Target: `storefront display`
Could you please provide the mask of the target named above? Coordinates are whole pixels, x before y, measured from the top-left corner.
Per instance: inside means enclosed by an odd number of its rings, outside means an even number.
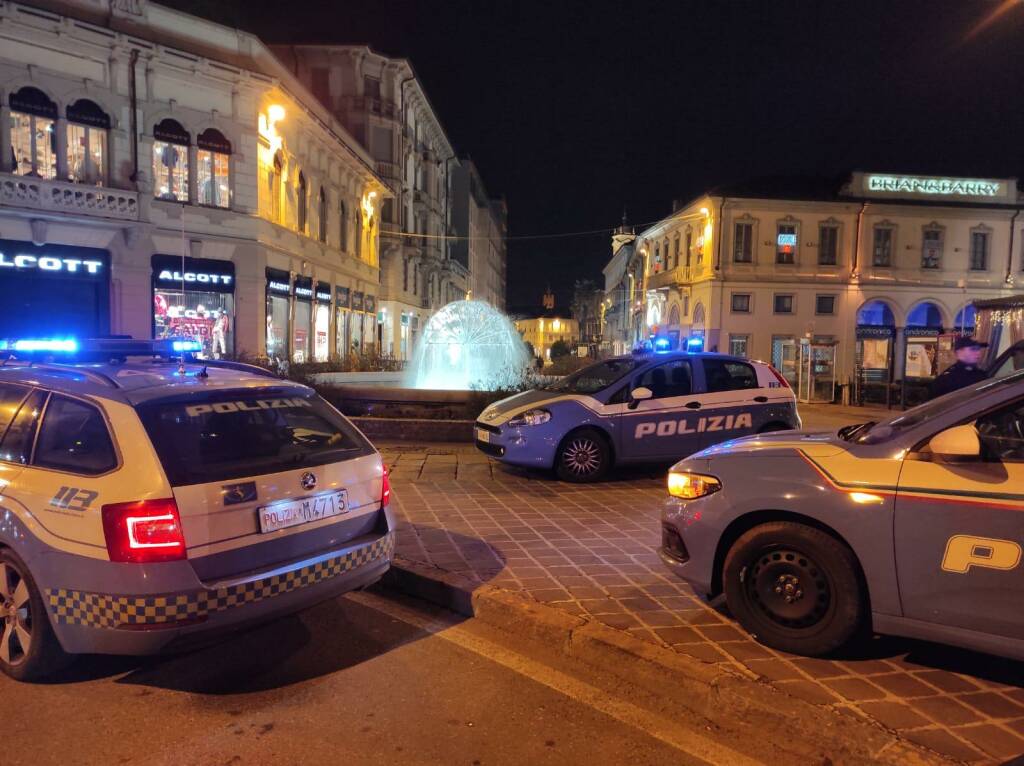
[[[363,332],[363,322],[364,292],[352,292],[352,316],[351,320],[352,328],[352,347],[356,354],[364,353]]]
[[[351,349],[350,330],[349,326],[350,320],[350,289],[346,287],[336,286],[335,290],[336,308],[335,330],[336,338],[336,352],[340,358],[346,358]]]
[[[303,363],[312,361],[311,350],[312,309],[314,293],[312,277],[296,277],[294,281],[294,305],[292,339],[292,360],[296,363]]]
[[[327,362],[330,355],[330,321],[332,294],[330,283],[317,282],[315,290],[314,326],[314,360],[318,362]]]
[[[364,346],[368,351],[378,346],[378,319],[376,308],[375,297],[366,293],[364,297]]]
[[[893,349],[895,337],[894,327],[882,325],[861,325],[856,328],[855,386],[854,399],[855,404],[876,403],[889,405],[892,401],[893,359]]]
[[[110,334],[110,257],[108,251],[92,248],[55,245],[37,246],[29,242],[0,239],[0,337],[73,335],[83,337]]]
[[[290,306],[292,291],[290,273],[267,267],[266,272],[267,281],[266,296],[266,353],[269,360],[282,361],[288,359],[288,343],[290,320]]]
[[[193,339],[202,344],[201,358],[220,358],[234,354],[234,301],[235,279],[234,264],[229,261],[206,259],[183,258],[169,255],[155,255],[151,258],[153,289],[153,336],[157,339],[171,337]]]

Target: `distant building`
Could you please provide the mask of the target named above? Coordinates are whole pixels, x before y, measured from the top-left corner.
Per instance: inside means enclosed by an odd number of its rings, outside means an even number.
[[[540,316],[515,319],[514,323],[524,340],[532,345],[536,355],[542,358],[546,364],[551,362],[551,348],[554,343],[562,340],[571,350],[575,351],[579,340],[579,328],[575,319],[557,316]]]
[[[826,349],[813,367],[853,386],[855,400],[886,400],[894,391],[893,382],[905,379],[927,380],[937,372],[938,346],[957,332],[970,332],[975,324],[971,301],[1009,295],[1023,268],[1024,221],[1019,218],[1023,200],[1014,178],[978,179],[855,172],[843,182],[782,178],[712,189],[637,235],[633,253],[618,250],[605,270],[614,306],[633,311],[635,338],[665,337],[674,348],[688,341],[708,349],[769,360],[795,385],[812,345]],[[831,364],[830,343],[835,349],[835,367],[829,372],[823,368]],[[618,331],[627,335],[628,320]]]
[[[507,207],[503,199],[490,199],[475,164],[467,157],[459,160],[452,170],[453,207],[451,252],[453,258],[467,265],[470,275],[470,286],[473,299],[484,300],[504,312],[506,305],[507,254]]]
[[[603,325],[601,348],[602,353],[618,355],[628,352],[641,338],[642,332],[643,262],[635,245],[636,236],[633,227],[629,226],[624,215],[622,223],[613,233],[611,238],[612,258],[604,268],[605,292]]]
[[[572,317],[576,320],[579,330],[579,344],[587,347],[589,356],[596,356],[602,344],[605,307],[605,290],[596,286],[592,280],[579,280],[575,283],[571,307]]]

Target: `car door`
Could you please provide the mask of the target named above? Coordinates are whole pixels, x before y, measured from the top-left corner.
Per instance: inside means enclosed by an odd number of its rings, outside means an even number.
[[[15,447],[13,434],[7,449],[3,449],[7,432],[21,410],[22,404],[32,391],[26,386],[0,383],[0,514],[12,510],[13,503],[10,498],[10,493],[4,493],[10,487],[16,487],[16,479],[22,474],[24,462],[20,459],[24,450]]]
[[[755,433],[759,421],[757,410],[766,406],[769,401],[769,392],[774,396],[778,393],[760,389],[757,372],[752,364],[736,359],[704,357],[700,360],[702,370],[701,393],[699,397],[700,407],[695,410],[702,418],[697,425],[705,435],[704,446],[709,446],[730,439]]]
[[[694,391],[692,360],[687,358],[669,360],[653,366],[633,376],[630,389],[647,388],[652,392],[651,398],[627,404],[621,416],[620,443],[620,456],[627,460],[678,459],[701,449],[704,435],[698,431],[694,412],[702,406]]]
[[[908,454],[901,471],[895,508],[895,552],[904,617],[1024,640],[1024,568],[1021,555],[1024,533],[1024,396],[979,417],[974,423],[982,445],[980,458],[951,461],[938,459],[926,449]]]

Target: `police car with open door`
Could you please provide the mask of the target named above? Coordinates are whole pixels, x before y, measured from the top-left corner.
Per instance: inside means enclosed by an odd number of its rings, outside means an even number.
[[[475,443],[481,451],[504,462],[521,466],[554,469],[562,480],[580,482],[598,480],[614,464],[671,461],[734,437],[800,427],[795,397],[785,379],[767,363],[714,353],[671,352],[638,354],[612,358],[595,363],[551,385],[507,398],[487,407],[475,424]]]
[[[963,388],[879,423],[850,426],[833,433],[794,432],[753,437],[715,446],[681,461],[669,471],[660,553],[665,564],[704,597],[726,596],[731,613],[760,641],[780,650],[820,656],[839,648],[860,629],[944,642],[1024,661],[1024,370]]]
[[[188,359],[191,341],[30,341],[0,342],[0,670],[25,681],[50,675],[74,653],[142,654],[187,646],[201,639],[299,609],[378,580],[389,567],[395,541],[388,480],[379,454],[360,432],[312,390],[246,365]]]

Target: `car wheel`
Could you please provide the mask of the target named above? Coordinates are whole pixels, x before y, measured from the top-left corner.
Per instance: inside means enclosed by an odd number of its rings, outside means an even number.
[[[39,591],[26,566],[11,550],[0,550],[0,670],[18,681],[35,681],[51,676],[65,667],[71,659],[62,650],[55,636]]]
[[[863,623],[866,600],[861,586],[857,561],[852,551],[829,534],[808,525],[789,522],[770,522],[750,529],[733,544],[724,561],[723,580],[728,606],[744,628],[765,645],[791,653],[814,656],[829,654],[847,642]]]
[[[611,466],[611,451],[606,439],[598,430],[587,428],[572,432],[563,442],[556,457],[556,475],[563,481],[580,483],[599,480]]]

